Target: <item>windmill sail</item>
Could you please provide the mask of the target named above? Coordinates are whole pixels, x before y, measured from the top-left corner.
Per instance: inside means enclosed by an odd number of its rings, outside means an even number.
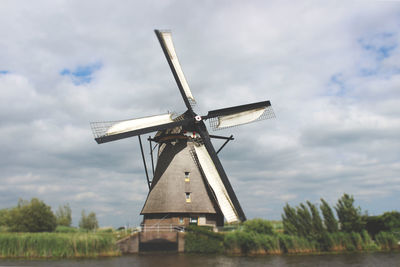
[[[226,219],[228,223],[240,221],[239,217],[230,197],[222,181],[217,169],[212,160],[207,150],[203,144],[199,146],[194,146],[196,154],[203,172],[206,177],[207,181],[213,190],[217,199],[220,208]]]
[[[192,94],[183,72],[176,54],[172,39],[172,34],[168,31],[164,31],[154,30],[158,38],[171,69],[177,84],[180,90],[185,103],[188,109],[192,111],[192,107],[196,102]]]
[[[142,118],[135,119],[119,122],[113,125],[106,131],[105,135],[111,135],[126,132],[145,128],[162,124],[169,123],[173,122],[172,118],[172,114],[163,114],[165,115],[160,115]]]
[[[209,111],[206,117],[210,119],[209,120],[210,125],[214,130],[218,130],[222,129],[236,126],[253,122],[261,120],[275,117],[273,110],[269,101],[261,102],[250,104],[221,109],[217,110]]]
[[[190,119],[184,119],[178,120],[173,118],[174,114],[172,113],[165,114],[140,118],[121,121],[107,122],[92,122],[91,125],[92,129],[95,139],[98,143],[103,143],[116,140],[156,131],[162,130],[179,126],[186,124]]]

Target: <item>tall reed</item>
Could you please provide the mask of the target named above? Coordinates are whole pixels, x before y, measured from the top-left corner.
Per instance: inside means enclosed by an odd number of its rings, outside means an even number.
[[[72,233],[2,233],[0,235],[0,258],[48,258],[53,257],[58,258],[81,257],[114,256],[119,254],[112,235],[108,234]]]
[[[223,242],[224,238],[223,234],[212,232],[212,228],[191,226],[187,228],[187,231],[185,237],[185,252],[192,253],[221,253],[223,250]]]
[[[375,234],[375,239],[378,245],[383,250],[388,250],[395,249],[399,247],[398,242],[398,240],[393,233],[387,232],[379,232],[376,236]]]
[[[317,242],[313,240],[309,240],[303,237],[295,236],[291,235],[281,234],[279,238],[283,251],[289,253],[310,253],[318,251],[318,247],[319,247]]]

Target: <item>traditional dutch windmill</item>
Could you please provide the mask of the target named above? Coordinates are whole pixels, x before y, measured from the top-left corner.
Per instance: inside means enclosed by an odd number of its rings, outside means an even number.
[[[270,102],[266,101],[210,111],[204,116],[197,115],[193,108],[195,101],[182,70],[175,51],[170,31],[154,30],[160,43],[177,84],[187,109],[183,114],[170,113],[159,115],[121,121],[91,123],[96,142],[100,144],[138,135],[143,156],[143,150],[140,135],[157,132],[153,138],[149,138],[151,148],[151,142],[156,142],[158,146],[157,164],[151,180],[147,177],[149,192],[141,213],[144,217],[143,224],[147,226],[164,224],[185,225],[192,223],[204,225],[220,226],[224,224],[224,217],[227,223],[245,221],[246,217],[217,155],[210,138],[221,138],[226,140],[222,148],[229,140],[233,140],[232,136],[226,137],[210,135],[207,130],[204,121],[208,120],[212,129],[217,130],[274,117]],[[146,175],[147,169],[145,163]]]

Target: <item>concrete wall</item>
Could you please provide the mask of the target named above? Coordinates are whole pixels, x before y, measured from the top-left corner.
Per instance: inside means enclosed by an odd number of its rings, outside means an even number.
[[[173,242],[178,242],[178,236],[177,238],[178,233],[176,232],[159,232],[153,231],[155,232],[140,232],[140,239],[139,239],[141,243],[152,242],[156,242],[154,241],[158,240]]]
[[[130,236],[118,241],[117,245],[123,254],[134,254],[140,252],[140,247],[144,248],[148,251],[150,246],[154,244],[154,248],[157,249],[163,246],[159,246],[165,244],[170,248],[172,244],[172,246],[176,252],[184,252],[185,233],[181,232],[141,232],[139,233],[135,233]]]
[[[138,253],[139,251],[139,233],[133,233],[133,234],[117,242],[117,245],[122,253],[125,254],[129,254]]]

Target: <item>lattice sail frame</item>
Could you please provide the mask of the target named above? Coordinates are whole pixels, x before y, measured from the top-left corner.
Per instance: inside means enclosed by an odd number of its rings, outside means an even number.
[[[221,123],[221,118],[225,117],[227,116],[219,116],[211,118],[208,119],[210,127],[215,131],[225,129],[247,124],[255,122],[262,120],[271,119],[276,117],[274,112],[271,106],[267,106],[269,107],[266,107],[263,113],[257,118],[253,120],[247,122],[235,124],[236,125],[227,126],[223,127],[219,126]]]
[[[92,122],[90,123],[92,131],[93,134],[95,138],[98,138],[103,137],[108,135],[108,131],[114,126],[120,123],[126,122],[126,121],[150,118],[158,116],[159,115],[153,115],[155,116],[151,116],[140,118],[136,118],[125,120],[110,121],[98,122]],[[166,115],[170,115],[172,120],[175,121],[179,121],[183,120],[183,118],[182,114],[178,114],[174,112],[165,114]]]

